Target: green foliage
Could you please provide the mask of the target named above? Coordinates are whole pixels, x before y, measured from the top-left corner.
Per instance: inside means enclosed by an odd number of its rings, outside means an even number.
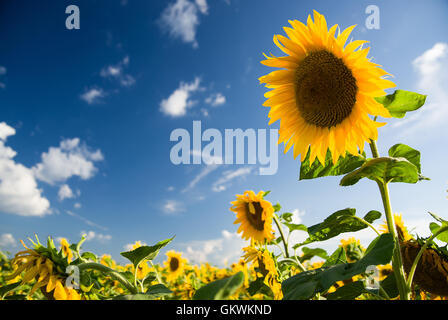
[[[363,258],[354,263],[337,264],[329,267],[323,267],[319,269],[302,272],[286,280],[282,284],[282,290],[284,295],[284,299],[289,300],[296,300],[309,299],[318,293],[322,293],[328,290],[335,282],[349,279],[354,276],[365,272],[367,267],[373,265],[387,264],[391,260],[394,243],[392,236],[387,233],[379,236],[369,245]]]
[[[380,158],[375,158],[368,161],[358,169],[344,176],[340,182],[340,186],[348,186],[353,185],[363,178],[367,178],[371,180],[387,183],[390,182],[396,182],[415,183],[422,179],[421,178],[418,168],[407,159],[402,157],[398,158],[388,157],[378,157]]]
[[[121,255],[130,260],[136,268],[142,260],[152,260],[158,255],[159,251],[174,239],[174,238],[167,239],[159,242],[153,246],[142,246],[130,251],[125,252],[121,252]]]
[[[326,296],[327,300],[352,300],[356,298],[360,295],[366,292],[365,285],[363,281],[358,281],[350,283],[338,288],[335,292],[331,293]]]
[[[328,254],[324,249],[318,248],[313,248],[301,247],[303,254],[299,259],[302,263],[305,261],[310,260],[314,257],[319,257],[325,260],[328,259]]]
[[[363,155],[356,156],[349,153],[346,153],[345,157],[340,157],[336,164],[333,164],[332,156],[330,151],[328,149],[326,156],[325,165],[322,165],[317,158],[310,166],[310,154],[309,150],[305,159],[301,164],[300,171],[300,180],[311,179],[328,176],[336,176],[346,174],[358,168],[366,162],[365,153],[361,154]]]
[[[388,109],[392,117],[399,118],[403,118],[407,112],[416,110],[423,106],[426,100],[427,95],[422,95],[417,93],[403,90],[397,90],[392,94],[375,98],[377,102],[381,103],[384,107]]]
[[[323,222],[307,228],[309,236],[302,245],[317,241],[323,241],[337,236],[342,233],[358,231],[367,227],[365,223],[355,217],[356,209],[350,208],[340,210],[327,217]],[[381,217],[381,213],[373,210],[366,214],[363,219],[370,223]]]
[[[244,281],[244,273],[240,271],[233,276],[218,280],[210,283],[204,286],[197,290],[193,297],[193,300],[222,300],[226,299],[233,294],[241,287]]]

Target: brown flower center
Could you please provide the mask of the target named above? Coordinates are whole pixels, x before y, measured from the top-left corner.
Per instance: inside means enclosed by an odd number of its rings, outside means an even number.
[[[307,123],[320,127],[325,127],[329,128],[335,126],[340,123],[350,115],[356,102],[357,87],[356,80],[353,76],[351,70],[346,66],[342,60],[326,50],[321,50],[312,52],[300,62],[295,74],[296,86],[295,90],[297,106],[302,116]]]
[[[173,257],[170,260],[170,270],[172,271],[176,271],[178,269],[179,265],[179,260],[177,258]]]
[[[246,217],[252,227],[259,231],[263,231],[264,229],[264,221],[262,218],[263,209],[259,202],[251,202],[251,204],[247,203],[246,204]],[[251,211],[250,205],[252,205],[253,209]]]

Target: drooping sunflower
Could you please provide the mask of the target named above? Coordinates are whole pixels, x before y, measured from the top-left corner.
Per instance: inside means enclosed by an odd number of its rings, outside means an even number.
[[[167,269],[168,274],[167,275],[167,280],[169,281],[173,281],[177,279],[183,272],[184,271],[187,260],[181,257],[181,254],[171,250],[171,251],[167,252],[166,254],[168,258],[165,262],[165,265]]]
[[[361,48],[368,41],[360,40],[352,41],[347,44],[347,39],[355,26],[350,27],[341,32],[337,24],[328,30],[326,21],[324,16],[314,10],[314,21],[308,15],[307,26],[298,20],[290,21],[292,28],[284,27],[287,37],[280,35],[274,36],[274,42],[287,56],[278,57],[265,55],[266,59],[260,62],[266,66],[284,69],[274,71],[258,79],[271,90],[264,94],[267,99],[263,105],[271,108],[269,114],[269,125],[280,119],[279,142],[285,143],[285,153],[293,146],[294,159],[301,153],[301,161],[305,160],[309,150],[311,164],[316,158],[323,164],[329,149],[334,163],[348,152],[355,155],[362,152],[366,141],[377,139],[377,128],[385,124],[376,122],[368,116],[390,117],[389,111],[373,98],[385,95],[385,89],[396,86],[393,82],[383,77],[390,75],[367,57],[370,48]]]
[[[36,290],[40,289],[43,294],[49,299],[62,300],[80,300],[80,296],[76,290],[72,288],[68,288],[63,285],[65,282],[65,276],[62,271],[60,265],[57,264],[45,255],[43,253],[48,253],[47,248],[42,247],[40,244],[36,245],[34,249],[29,248],[21,241],[26,250],[18,252],[12,260],[12,265],[16,267],[13,273],[6,278],[12,279],[23,274],[21,284],[30,283],[34,283],[28,295],[31,296]]]
[[[242,238],[246,240],[251,239],[257,242],[262,242],[265,240],[270,240],[274,239],[274,236],[272,228],[272,222],[274,213],[274,209],[272,205],[269,201],[263,199],[264,192],[260,191],[257,195],[251,190],[246,192],[242,195],[236,195],[237,200],[230,203],[233,205],[230,210],[236,213],[236,219],[233,224],[241,224],[238,229],[238,233],[242,232]]]

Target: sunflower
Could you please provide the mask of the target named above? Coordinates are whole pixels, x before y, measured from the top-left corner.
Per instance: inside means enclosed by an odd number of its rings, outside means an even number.
[[[278,143],[285,143],[285,153],[293,146],[294,159],[301,153],[301,161],[305,160],[308,150],[310,154],[310,164],[317,158],[324,165],[328,149],[334,163],[348,152],[354,155],[362,152],[366,141],[377,139],[377,128],[385,124],[370,119],[369,114],[375,116],[390,117],[389,111],[376,101],[374,97],[385,95],[385,89],[395,87],[395,83],[383,78],[389,74],[367,58],[369,49],[361,46],[368,41],[358,40],[347,43],[347,39],[355,26],[349,27],[341,33],[337,24],[327,30],[327,24],[324,16],[314,10],[314,22],[309,15],[306,26],[298,20],[290,21],[292,28],[287,27],[283,28],[288,36],[274,35],[274,43],[288,56],[278,57],[265,55],[266,59],[260,62],[266,66],[280,68],[258,79],[271,91],[264,94],[267,99],[263,105],[271,108],[269,114],[269,124],[281,119]]]
[[[23,273],[21,284],[30,283],[35,281],[29,293],[30,297],[38,288],[48,299],[63,300],[80,300],[80,296],[77,291],[71,288],[64,287],[62,283],[65,282],[65,276],[61,275],[60,267],[49,258],[45,256],[40,251],[41,246],[37,247],[39,249],[30,249],[21,241],[26,250],[18,252],[12,260],[11,264],[16,267],[13,273],[6,278],[12,280]]]
[[[165,260],[165,265],[167,269],[168,273],[167,278],[168,281],[173,281],[177,279],[183,272],[184,271],[187,260],[181,257],[181,253],[178,253],[174,251],[170,251],[166,253],[166,254],[168,258],[166,262]]]
[[[350,263],[355,262],[362,258],[363,254],[365,250],[361,245],[359,240],[353,237],[348,238],[350,239],[341,239],[341,243],[340,247],[341,247],[345,250],[347,261],[348,262]]]
[[[434,295],[437,295],[443,297],[448,297],[448,256],[438,246],[434,245],[425,249],[417,265],[413,279],[413,283],[418,285],[422,289]],[[406,273],[409,273],[416,257],[419,251],[421,250],[423,243],[420,239],[416,240],[409,240],[401,244],[401,252],[403,259],[403,263]]]
[[[233,205],[230,210],[236,213],[236,219],[233,224],[241,223],[238,229],[238,233],[242,232],[242,238],[246,240],[251,239],[258,242],[262,242],[265,240],[271,240],[275,238],[272,229],[272,222],[274,213],[274,209],[271,203],[263,199],[264,192],[260,191],[257,195],[252,191],[247,191],[242,195],[236,195],[237,200],[230,203]]]
[[[413,238],[409,233],[404,223],[402,216],[402,214],[395,213],[394,216],[394,220],[397,231],[398,237],[401,243],[402,242],[412,240]],[[389,230],[385,220],[384,224],[380,225],[380,228],[379,228],[382,233],[387,233],[390,231]]]
[[[61,238],[60,243],[61,245],[61,249],[63,253],[67,258],[67,261],[70,263],[73,257],[73,254],[70,248],[70,245],[65,238]]]

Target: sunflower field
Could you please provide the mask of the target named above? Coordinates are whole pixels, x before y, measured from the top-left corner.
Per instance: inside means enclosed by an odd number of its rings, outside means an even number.
[[[121,266],[109,256],[81,250],[84,238],[75,244],[63,239],[58,244],[50,237],[42,243],[38,238],[22,241],[23,249],[12,257],[0,253],[0,300],[41,300],[267,300],[446,300],[448,296],[448,221],[433,213],[434,222],[430,224],[431,236],[423,238],[409,232],[404,217],[393,212],[389,189],[392,183],[414,184],[429,179],[422,174],[419,151],[405,144],[396,144],[390,147],[387,155],[380,155],[377,146],[379,128],[385,125],[379,118],[404,118],[408,112],[416,111],[424,105],[427,96],[399,89],[388,95],[385,90],[395,87],[388,72],[368,58],[369,49],[363,40],[348,40],[354,26],[341,31],[337,25],[328,28],[325,17],[316,11],[305,23],[289,20],[290,26],[284,28],[287,36],[274,35],[274,42],[286,55],[279,57],[266,55],[261,64],[278,69],[258,79],[267,89],[264,106],[269,107],[269,124],[280,121],[279,142],[285,144],[285,153],[292,148],[294,158],[300,155],[300,180],[313,179],[341,175],[340,186],[353,188],[360,180],[367,179],[377,185],[384,212],[373,210],[359,215],[354,208],[343,208],[331,214],[320,223],[309,226],[293,223],[291,212],[284,212],[280,204],[272,204],[269,200],[270,190],[242,191],[229,201],[229,208],[242,239],[249,241],[250,245],[242,249],[239,260],[222,269],[209,264],[192,264],[179,253],[168,249],[175,237],[150,245],[134,244],[133,249],[120,254],[130,262]],[[348,237],[341,241],[334,252],[329,253],[318,247],[308,247],[350,232],[355,232],[368,229],[376,237],[365,249],[355,237]],[[297,231],[306,232],[307,238],[299,243],[291,243],[291,234]],[[167,251],[163,263],[154,263],[162,249]],[[373,223],[381,219],[384,223],[378,230]]]

